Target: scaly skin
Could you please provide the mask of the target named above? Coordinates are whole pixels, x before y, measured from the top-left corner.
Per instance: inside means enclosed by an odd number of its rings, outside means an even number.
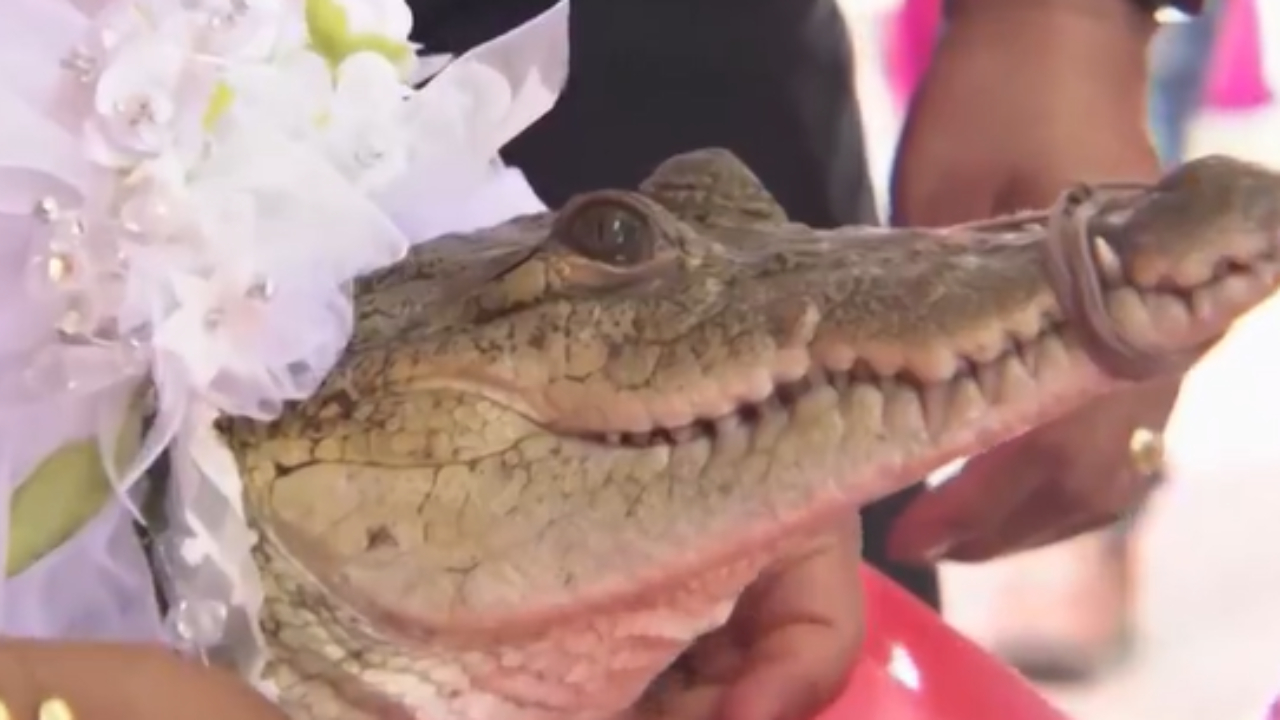
[[[1095,315],[1062,310],[1078,300],[1045,270],[1049,229],[1041,218],[939,231],[845,228],[823,232],[790,223],[752,175],[724,151],[704,151],[670,160],[637,192],[602,192],[578,198],[560,211],[422,245],[403,262],[358,283],[355,340],[316,396],[267,426],[235,419],[222,426],[247,476],[246,506],[262,537],[257,552],[267,592],[264,629],[275,657],[269,669],[286,709],[297,719],[414,718],[425,720],[606,720],[625,710],[692,640],[723,622],[738,595],[754,578],[869,501],[904,487],[934,467],[1015,435],[1121,383],[1094,363],[1108,356],[1086,340],[1109,321],[1110,336],[1167,362],[1158,372],[1180,371],[1277,284],[1280,231],[1280,177],[1224,157],[1193,162],[1153,190],[1118,192],[1086,217],[1094,268],[1080,277],[1100,288]]]

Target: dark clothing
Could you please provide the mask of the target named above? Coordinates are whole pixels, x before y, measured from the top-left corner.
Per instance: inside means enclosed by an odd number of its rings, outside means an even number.
[[[593,189],[633,187],[668,156],[706,146],[732,149],[757,174],[794,220],[817,227],[876,222],[853,80],[852,53],[842,15],[833,0],[577,0],[571,5],[569,82],[555,109],[504,150],[509,163],[523,170],[542,199],[554,208],[573,194]],[[461,52],[550,8],[554,0],[413,0],[419,41],[431,52]],[[889,567],[883,556],[888,527],[904,502],[900,495],[864,510],[866,557],[920,596],[937,605],[937,584],[934,572]]]

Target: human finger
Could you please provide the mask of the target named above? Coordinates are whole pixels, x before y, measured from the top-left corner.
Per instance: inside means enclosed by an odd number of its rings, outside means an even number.
[[[229,673],[193,664],[160,646],[95,643],[76,643],[0,640],[0,698],[12,718],[36,718],[43,703],[55,698],[65,701],[77,720],[165,720],[179,714],[193,719],[235,717],[244,720],[287,720],[281,710]],[[192,712],[178,710],[192,707]]]
[[[864,636],[862,590],[859,572],[861,557],[858,527],[857,534],[842,532],[829,536],[810,552],[794,560],[754,585],[742,599],[741,614],[734,618],[735,629],[748,639],[746,658],[740,672],[725,691],[717,716],[723,720],[805,720],[817,714],[841,692]]]
[[[969,459],[957,476],[922,493],[910,503],[895,522],[889,535],[889,553],[896,561],[930,565],[950,555],[954,548],[977,537],[988,535],[1027,501],[1049,468],[1039,464],[1021,462],[1027,451],[1023,448],[1005,445]],[[1019,468],[1016,472],[1009,472],[1011,467]]]

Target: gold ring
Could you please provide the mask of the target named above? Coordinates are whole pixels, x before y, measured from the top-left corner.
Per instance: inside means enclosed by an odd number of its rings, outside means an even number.
[[[1129,462],[1133,469],[1143,477],[1152,477],[1160,475],[1164,471],[1165,463],[1165,446],[1162,432],[1139,426],[1131,435],[1129,446]]]
[[[38,720],[74,720],[74,715],[68,703],[64,700],[60,698],[51,698],[42,702],[38,711]]]
[[[51,698],[42,702],[38,710],[37,720],[74,720],[74,715],[68,703],[60,698]],[[0,700],[0,720],[15,720],[8,707]]]

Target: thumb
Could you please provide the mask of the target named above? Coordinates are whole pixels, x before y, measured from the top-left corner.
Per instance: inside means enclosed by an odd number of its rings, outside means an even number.
[[[997,532],[1005,519],[1019,507],[1038,485],[1041,466],[1015,462],[1020,456],[1019,448],[1006,445],[969,459],[957,475],[939,486],[930,488],[912,501],[897,519],[889,533],[889,555],[900,562],[925,565],[947,559],[955,547],[974,538]],[[1011,466],[1020,470],[1011,472]]]
[[[840,694],[852,661],[851,649],[848,643],[833,637],[832,628],[821,624],[797,624],[778,630],[754,646],[747,667],[723,696],[718,717],[722,720],[807,720],[816,716]]]
[[[748,652],[743,668],[722,696],[718,716],[723,720],[808,720],[816,715],[840,694],[863,638],[863,606],[860,570],[860,526],[853,522],[846,531],[827,538],[816,550],[758,582],[743,597],[732,621],[747,642]]]

